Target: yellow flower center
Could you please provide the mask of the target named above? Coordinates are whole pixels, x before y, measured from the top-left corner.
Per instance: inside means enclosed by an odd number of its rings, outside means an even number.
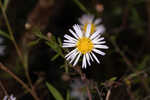
[[[91,24],[91,29],[90,34],[93,34],[96,28],[97,27],[93,24]],[[83,28],[84,32],[86,32],[87,26],[89,24],[85,24]]]
[[[83,38],[79,39],[76,46],[77,46],[78,51],[82,53],[83,54],[85,54],[92,51],[93,47],[93,43],[92,42],[89,38],[85,37],[81,37]]]

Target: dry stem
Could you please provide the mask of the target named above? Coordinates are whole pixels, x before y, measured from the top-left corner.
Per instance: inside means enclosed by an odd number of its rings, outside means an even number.
[[[19,83],[33,96],[35,100],[39,100],[39,99],[35,92],[32,91],[32,89],[30,89],[26,83],[25,83],[18,77],[5,66],[1,63],[0,64],[0,69],[1,69],[6,72],[10,75]]]

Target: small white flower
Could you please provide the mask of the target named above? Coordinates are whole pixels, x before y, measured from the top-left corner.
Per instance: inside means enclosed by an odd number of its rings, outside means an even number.
[[[86,100],[88,97],[86,89],[86,84],[81,81],[82,80],[77,79],[75,80],[73,80],[75,81],[70,84],[72,85],[70,85],[72,90],[71,91],[71,97],[75,98],[79,100]]]
[[[16,96],[15,98],[12,94],[10,96],[6,96],[2,99],[5,100],[16,100]]]
[[[105,27],[101,24],[99,24],[103,21],[102,20],[101,18],[94,19],[94,15],[86,14],[84,14],[80,19],[79,17],[79,21],[83,30],[86,31],[86,28],[88,24],[91,24],[91,34],[98,30],[99,30],[101,34],[105,32]]]
[[[70,32],[73,36],[73,37],[66,34],[66,35],[63,36],[67,39],[65,41],[64,39],[63,47],[66,48],[76,48],[70,52],[65,56],[66,60],[68,60],[71,64],[74,60],[73,66],[75,66],[79,60],[79,59],[83,54],[82,67],[82,68],[86,68],[87,66],[87,62],[89,66],[91,65],[90,61],[92,61],[96,60],[98,64],[99,63],[100,63],[98,59],[95,55],[94,53],[96,53],[104,56],[106,54],[100,50],[98,49],[108,49],[108,48],[105,44],[104,46],[105,41],[103,41],[104,39],[105,38],[101,37],[100,30],[98,30],[92,34],[90,34],[91,26],[91,24],[88,24],[86,30],[86,32],[85,32],[81,30],[79,25],[74,25],[73,27],[74,31],[73,32],[70,28],[69,30]]]

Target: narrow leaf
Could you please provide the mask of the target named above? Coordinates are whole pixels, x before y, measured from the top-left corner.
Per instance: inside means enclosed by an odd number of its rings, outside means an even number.
[[[0,35],[5,37],[9,39],[10,39],[10,36],[5,32],[1,30],[0,31]]]
[[[70,94],[69,90],[67,91],[66,100],[70,100]]]
[[[64,99],[60,93],[55,87],[50,84],[51,83],[46,82],[46,84],[49,90],[53,96],[56,100],[64,100]]]
[[[89,12],[82,3],[78,0],[73,0],[79,7],[83,12],[88,13],[89,13]]]
[[[59,54],[57,54],[51,58],[51,61],[53,61],[59,57]]]
[[[28,46],[31,47],[37,45],[39,43],[40,39],[39,39],[32,41],[28,43]]]
[[[6,12],[6,10],[7,8],[10,1],[11,0],[4,0],[4,2],[3,7]]]

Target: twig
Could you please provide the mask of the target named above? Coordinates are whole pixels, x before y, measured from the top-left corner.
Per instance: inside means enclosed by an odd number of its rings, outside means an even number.
[[[89,88],[88,85],[86,87],[89,99],[90,100],[92,100],[92,96]]]
[[[98,94],[100,99],[101,100],[101,94],[96,84],[95,87],[94,87]]]
[[[110,94],[111,94],[111,90],[108,90],[106,97],[106,100],[109,100]]]
[[[2,82],[0,80],[0,86],[4,92],[5,95],[9,95],[8,94]]]
[[[10,39],[11,39],[16,49],[18,56],[19,54],[20,59],[22,62],[23,64],[23,56],[20,49],[17,44],[16,42],[13,34],[14,34],[9,23],[7,16],[3,7],[2,4],[1,0],[0,1],[0,6],[2,13],[3,16],[5,21],[10,35]]]
[[[1,69],[9,74],[19,83],[33,96],[35,100],[39,100],[38,96],[35,94],[36,93],[31,90],[33,89],[30,89],[26,83],[25,83],[18,77],[6,67],[1,63],[0,64],[0,69]]]

